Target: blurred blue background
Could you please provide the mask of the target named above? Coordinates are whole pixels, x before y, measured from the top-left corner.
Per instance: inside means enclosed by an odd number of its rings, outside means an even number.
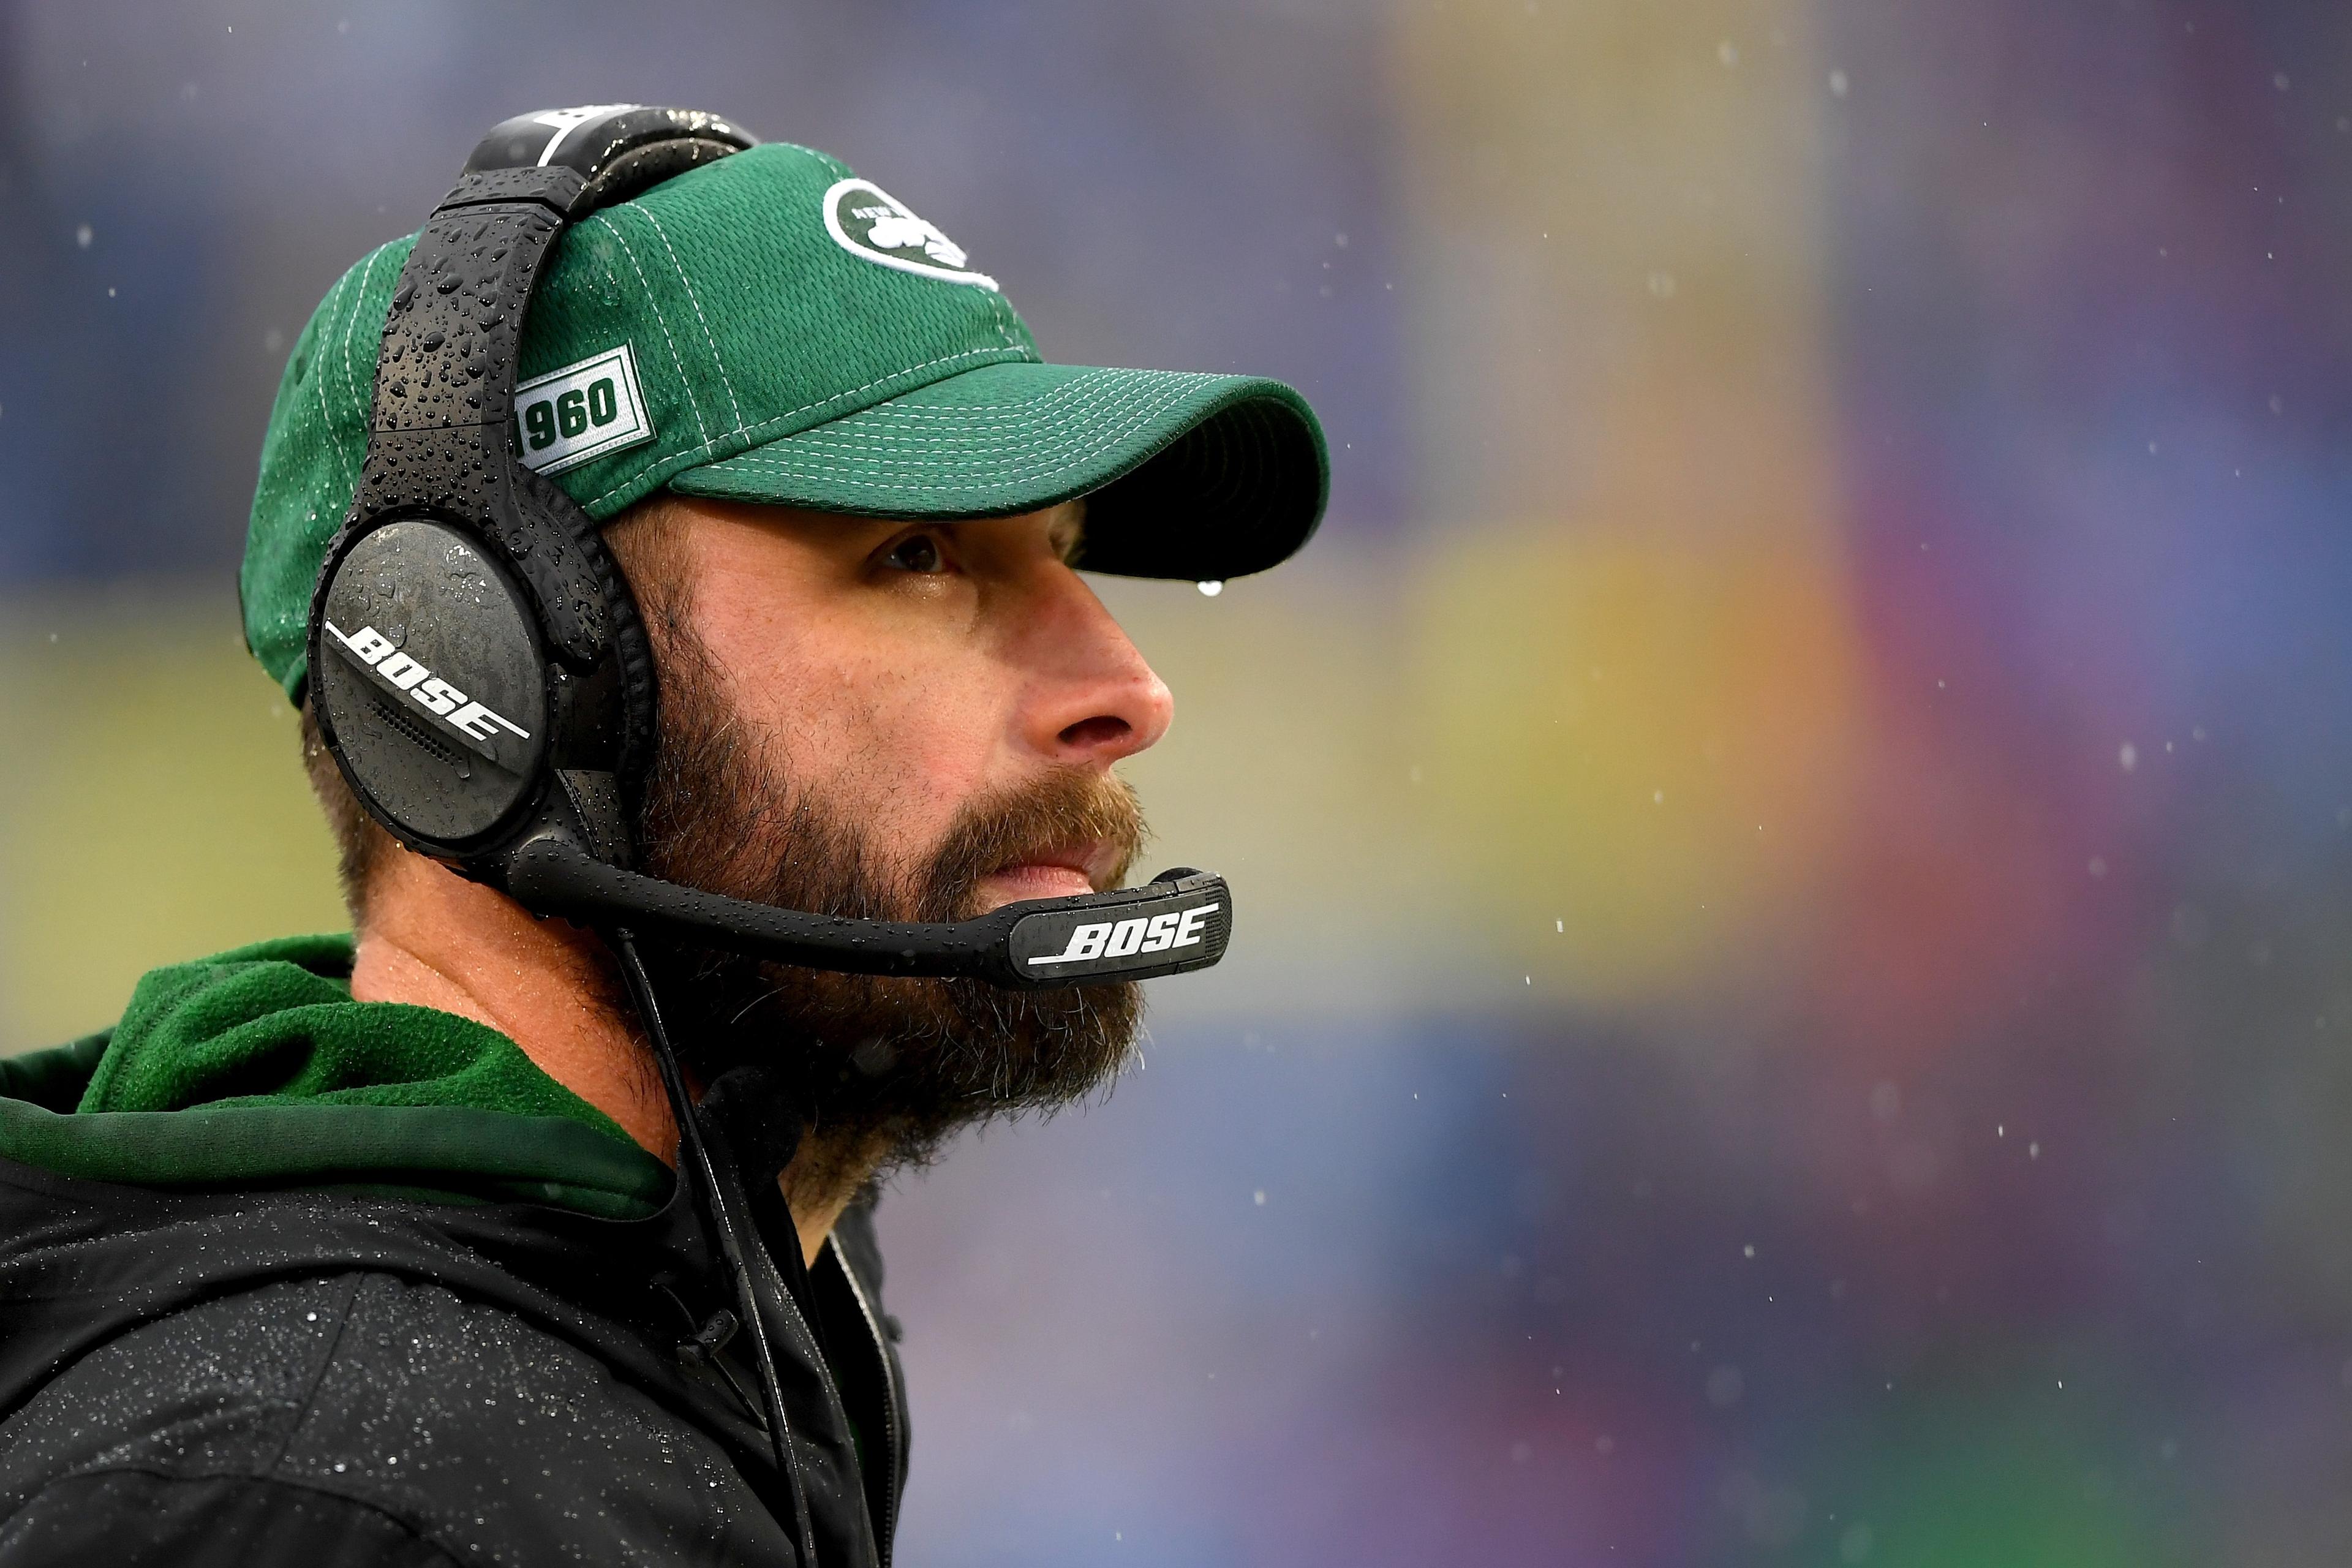
[[[2352,11],[2287,0],[1240,0],[528,6],[20,1],[0,21],[0,1050],[101,1026],[147,966],[341,918],[283,702],[238,647],[233,584],[263,419],[291,336],[348,261],[420,220],[482,129],[525,108],[617,100],[688,102],[838,153],[940,225],[1007,287],[1054,359],[1282,375],[1323,411],[1336,459],[1331,519],[1297,563],[1208,600],[1180,584],[1104,585],[1179,697],[1176,731],[1135,767],[1168,858],[1227,870],[1245,901],[1234,959],[1157,991],[1146,1061],[1103,1105],[971,1138],[882,1210],[919,1433],[900,1559],[910,1563],[2338,1563],[2352,1560]]]

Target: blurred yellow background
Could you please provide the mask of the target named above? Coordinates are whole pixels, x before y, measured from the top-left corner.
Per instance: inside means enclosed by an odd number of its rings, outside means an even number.
[[[231,585],[207,582],[142,584],[89,593],[50,592],[0,607],[0,726],[19,741],[0,756],[0,1050],[50,1044],[112,1023],[138,974],[157,964],[276,935],[342,927],[331,843],[302,777],[293,710],[244,650]]]

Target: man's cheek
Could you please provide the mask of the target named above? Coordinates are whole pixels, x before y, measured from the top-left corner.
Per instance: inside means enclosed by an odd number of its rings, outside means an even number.
[[[1020,784],[1020,759],[1010,731],[1011,706],[992,679],[991,661],[967,649],[951,658],[936,650],[908,648],[896,659],[874,655],[806,662],[794,670],[771,667],[756,687],[737,689],[739,710],[745,724],[757,730],[784,772],[828,814],[856,826],[899,879],[920,874],[966,804],[983,792]]]
[[[991,786],[990,752],[955,726],[899,717],[885,708],[873,713],[871,721],[833,726],[822,761],[803,768],[794,754],[793,774],[810,787],[827,814],[856,826],[872,849],[886,857],[901,883],[924,870],[966,804]],[[822,723],[809,726],[812,736],[826,730]]]
[[[943,681],[905,683],[880,693],[854,742],[856,751],[908,789],[919,791],[944,822],[972,794],[1003,782],[1013,761],[998,705],[990,693]]]

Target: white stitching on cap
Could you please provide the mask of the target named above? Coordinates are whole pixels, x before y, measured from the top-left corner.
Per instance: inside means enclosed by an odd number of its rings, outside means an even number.
[[[1038,454],[1053,454],[1067,445],[1060,429],[1041,432],[1037,440],[992,444],[975,460],[961,462],[929,455],[919,449],[900,454],[878,450],[859,441],[838,439],[809,433],[788,439],[797,450],[835,453],[850,456],[867,466],[878,468],[898,466],[919,468],[985,466],[989,460],[1019,461]],[[1118,406],[1107,410],[1111,427],[1122,433],[1164,412],[1170,404],[1165,399],[1140,406]]]
[[[910,491],[984,490],[1025,484],[1081,466],[1083,456],[1049,468],[979,481],[929,483],[910,480],[861,479],[828,474],[814,475],[791,468],[778,468],[783,477],[821,479],[825,485],[840,485],[902,493]]]
[[[967,411],[931,405],[895,408],[878,405],[844,416],[844,420],[884,422],[918,426],[927,430],[988,431],[1003,428],[1058,428],[1068,422],[1068,416],[1118,401],[1131,401],[1152,395],[1180,397],[1191,395],[1200,384],[1193,381],[1173,384],[1154,380],[1141,384],[1118,386],[1077,399],[1041,397],[1013,407],[970,410],[971,417],[961,416]],[[873,439],[903,440],[914,437],[876,432]],[[1049,413],[1054,416],[1053,424],[1040,427],[1034,421]]]
[[[1062,411],[1052,422],[1034,427],[1028,440],[992,443],[992,453],[1029,452],[1052,444],[1059,433],[1108,407],[1130,426],[1141,419],[1152,417],[1185,395],[1188,388],[1163,388],[1136,389],[1133,395],[1096,397]],[[791,438],[799,448],[867,453],[875,462],[917,461],[869,451],[864,441],[912,445],[926,439],[921,437],[875,431],[853,444],[832,438],[825,426]],[[870,410],[846,418],[862,420],[874,411]],[[1138,404],[1148,404],[1140,413],[1129,413]],[[748,454],[727,462],[744,461]]]
[[[609,215],[600,214],[591,221],[604,225],[614,237],[631,261],[633,268],[637,274],[645,298],[653,310],[663,332],[682,386],[686,392],[700,434],[707,445],[710,437],[689,378],[685,371],[666,319],[631,247],[616,224],[611,221]]]
[[[374,267],[391,245],[378,247],[370,254],[362,278],[359,300],[354,302],[352,316],[347,323],[342,342],[342,356],[346,373],[346,384],[355,405],[362,409],[362,425],[367,425],[367,403],[357,392],[351,353],[352,334],[372,280]]]
[[[793,461],[792,454],[746,453],[728,461],[729,469],[767,470],[790,477],[813,477],[859,488],[927,491],[967,489],[976,482],[998,487],[1028,482],[1072,468],[1099,455],[1099,450],[1078,454],[1060,462],[973,479],[932,483],[879,479],[864,480],[837,476],[812,474]],[[1157,414],[1166,405],[1164,402],[1137,412],[1119,427],[1118,435],[1125,436]],[[833,443],[797,443],[802,449],[818,446],[828,450],[856,451]],[[868,464],[868,472],[881,473],[881,465]]]
[[[1007,346],[1016,346],[1011,328],[1012,314],[1009,303],[1004,298],[1002,289],[990,289],[996,331]]]
[[[1151,379],[1139,385],[1118,385],[1106,392],[1096,392],[1072,405],[1067,393],[1082,384],[1082,381],[1068,382],[1056,395],[1034,398],[1024,403],[969,411],[940,405],[877,405],[844,416],[844,420],[887,422],[933,429],[955,428],[969,431],[983,431],[1010,426],[1034,426],[1035,418],[1048,412],[1059,416],[1072,410],[1099,406],[1103,402],[1155,395],[1187,395],[1221,378],[1190,373],[1150,373]],[[1162,376],[1183,376],[1182,381],[1162,380]]]
[[[908,432],[876,429],[864,438],[894,443],[929,439],[938,436],[1006,431],[1028,436],[1055,433],[1105,407],[1117,408],[1152,399],[1163,403],[1190,395],[1192,387],[1150,384],[1134,386],[1115,385],[1077,398],[1059,400],[1059,406],[1047,407],[1044,399],[1031,404],[1032,415],[1026,417],[1017,412],[976,410],[974,418],[930,417],[937,410],[887,410],[878,407],[860,411],[835,423],[884,424],[914,427]]]
[[[1031,411],[1046,410],[1067,405],[1073,397],[1096,397],[1093,387],[1104,378],[1117,376],[1121,373],[1108,369],[1092,369],[1028,398],[982,406],[950,405],[918,405],[892,407],[884,403],[843,417],[929,424],[958,418],[969,428],[984,428],[999,423],[1017,424],[1025,422]],[[1149,384],[1155,389],[1161,384],[1154,380]]]
[[[791,439],[789,451],[749,451],[727,461],[727,468],[772,466],[806,468],[810,454],[828,454],[848,470],[885,475],[892,470],[940,471],[940,463],[914,456],[881,454],[860,446],[802,436]],[[1034,470],[1053,471],[1063,447],[1050,438],[996,451],[1008,461],[996,475],[1011,480]],[[1128,413],[1097,442],[1119,442],[1168,408],[1162,401]],[[950,471],[989,478],[985,461],[953,465]]]
[[[658,217],[648,209],[632,205],[631,208],[655,227],[680,282],[688,295],[734,410],[736,432],[740,433],[744,423],[740,405],[696,293]]]
[[[1164,411],[1159,407],[1149,407],[1116,425],[1105,425],[1098,437],[1080,447],[1068,441],[1044,442],[1014,451],[992,452],[989,458],[959,462],[927,461],[917,456],[878,455],[856,445],[788,439],[793,451],[766,459],[796,467],[820,460],[836,461],[845,470],[883,474],[987,476],[992,473],[1016,476],[1038,465],[1052,466],[1072,450],[1097,450],[1127,440],[1137,429]]]
[[[311,368],[315,395],[320,409],[322,425],[321,439],[337,457],[339,468],[355,491],[357,479],[340,445],[334,439],[331,414],[325,393],[323,368],[316,363],[314,351],[314,363]],[[334,301],[350,284],[348,271],[331,293],[328,319],[331,323]]]
[[[991,348],[964,351],[914,365],[848,390],[786,412],[731,434],[757,439],[770,430],[784,425],[799,416],[855,396],[904,376],[961,360],[980,357],[1001,359],[1009,354],[1025,363],[1030,359],[1025,351]],[[648,473],[666,467],[673,474],[693,465],[690,460],[715,448],[717,442],[708,439],[698,446],[667,458],[660,463],[646,466],[584,503],[583,508],[593,508],[638,483]]]

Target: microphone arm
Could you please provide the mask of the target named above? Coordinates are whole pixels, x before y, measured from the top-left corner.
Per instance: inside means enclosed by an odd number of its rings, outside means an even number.
[[[1142,886],[1106,893],[1012,903],[972,921],[929,923],[859,920],[785,910],[690,889],[604,864],[562,837],[549,833],[513,849],[507,864],[507,891],[533,911],[602,925],[618,924],[815,969],[860,973],[973,977],[1003,988],[1038,989],[1160,977],[1210,966],[1222,958],[1231,935],[1231,895],[1222,877],[1184,868],[1169,869]]]

